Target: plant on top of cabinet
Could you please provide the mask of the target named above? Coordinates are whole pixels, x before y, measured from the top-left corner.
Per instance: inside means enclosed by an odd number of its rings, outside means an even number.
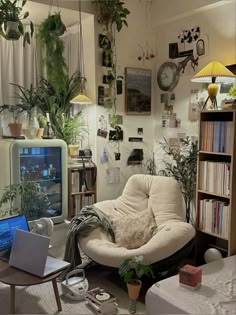
[[[27,0],[20,1],[14,0],[0,0],[0,35],[4,37],[5,39],[10,40],[18,40],[23,35],[23,45],[25,46],[26,43],[30,44],[30,38],[32,38],[34,31],[34,26],[33,21],[29,20],[30,31],[25,31],[26,25],[21,21],[25,21],[30,16],[28,11],[23,12],[25,4],[26,4]]]
[[[13,118],[13,122],[10,122],[8,125],[10,129],[11,135],[14,137],[18,137],[22,134],[21,133],[22,124],[18,122],[18,119],[20,115],[23,111],[22,107],[18,104],[19,105],[9,105],[3,104],[5,105],[0,106],[0,112],[6,110],[11,113],[11,114]]]
[[[38,29],[37,36],[41,44],[46,50],[46,55],[44,60],[46,65],[48,80],[53,86],[57,90],[61,90],[64,88],[67,74],[67,68],[64,56],[63,57],[64,47],[63,41],[59,37],[63,35],[66,30],[66,27],[62,21],[61,17],[60,12],[51,15],[49,14],[47,18],[40,24]]]
[[[54,108],[54,103],[56,103],[57,107],[60,111],[69,115],[72,104],[70,102],[79,92],[82,78],[78,72],[69,77],[70,76],[65,76],[64,88],[59,90],[48,80],[44,78],[42,78],[39,84],[38,93],[40,100],[38,106],[41,111],[46,115],[46,113],[51,113]]]

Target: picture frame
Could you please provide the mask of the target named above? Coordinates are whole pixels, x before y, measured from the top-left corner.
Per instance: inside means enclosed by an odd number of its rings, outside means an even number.
[[[125,70],[125,111],[127,115],[151,115],[151,105],[152,83],[152,70],[146,69],[134,68],[126,67]]]

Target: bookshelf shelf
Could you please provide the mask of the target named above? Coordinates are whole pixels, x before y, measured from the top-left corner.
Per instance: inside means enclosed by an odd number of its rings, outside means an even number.
[[[199,129],[199,151],[197,167],[196,215],[197,242],[196,253],[199,262],[202,263],[203,255],[207,248],[213,247],[220,248],[223,256],[230,256],[236,253],[236,194],[233,193],[236,191],[236,111],[233,109],[225,110],[212,110],[200,112]]]
[[[207,194],[205,195],[220,197],[221,198],[230,199],[230,196],[219,194],[215,193],[202,190],[198,189],[198,193]]]
[[[217,155],[221,156],[224,156],[231,157],[231,154],[222,152],[218,152],[204,151],[200,150],[199,153],[200,154],[206,154],[219,156]]]
[[[214,236],[221,239],[228,240],[228,238],[226,238],[219,234],[210,232],[202,229],[199,229],[200,232]]]
[[[96,180],[97,168],[95,164],[91,161],[81,161],[81,163],[71,164],[68,165],[68,218],[69,220],[74,216],[79,213],[79,212],[84,206],[92,204],[96,202]]]

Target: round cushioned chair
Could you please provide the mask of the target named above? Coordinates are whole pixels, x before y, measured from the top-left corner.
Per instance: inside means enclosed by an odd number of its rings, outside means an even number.
[[[193,247],[195,232],[194,227],[190,224],[183,222],[182,195],[178,183],[172,178],[160,176],[142,175],[138,174],[129,178],[121,196],[114,200],[109,200],[96,203],[95,206],[108,216],[119,217],[137,213],[151,208],[156,225],[156,232],[148,242],[138,248],[133,249],[129,249],[119,246],[113,242],[111,237],[98,227],[90,233],[89,236],[79,238],[79,245],[86,255],[94,261],[105,266],[118,267],[124,259],[139,255],[143,255],[145,264],[158,264],[164,266],[163,271],[168,267],[168,262],[171,264],[180,259],[186,251]]]

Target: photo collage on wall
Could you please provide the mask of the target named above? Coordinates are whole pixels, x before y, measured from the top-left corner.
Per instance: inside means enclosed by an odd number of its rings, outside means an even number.
[[[169,93],[165,92],[167,93],[162,93],[160,96],[160,101],[163,106],[164,104],[164,110],[162,113],[162,127],[176,128],[180,128],[181,126],[181,119],[180,119],[177,117],[177,113],[174,112],[175,100],[175,93],[173,92]]]

